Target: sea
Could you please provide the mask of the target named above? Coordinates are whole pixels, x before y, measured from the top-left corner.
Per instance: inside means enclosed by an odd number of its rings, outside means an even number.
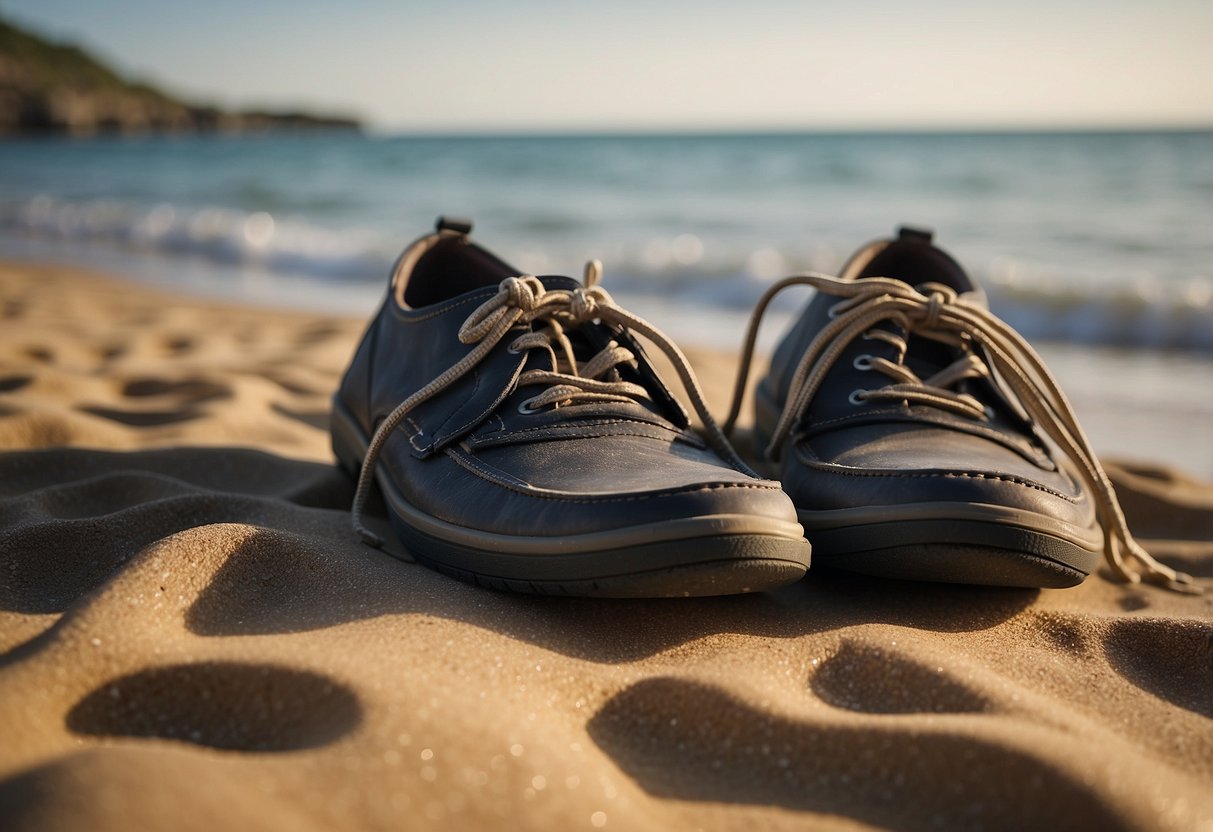
[[[1197,437],[1213,469],[1213,131],[1166,132],[862,133],[520,136],[392,136],[339,133],[203,136],[6,139],[0,143],[0,257],[81,264],[188,291],[257,303],[367,315],[379,300],[396,254],[444,214],[473,218],[476,239],[526,273],[579,275],[587,258],[605,262],[605,287],[618,299],[679,339],[735,349],[754,301],[772,281],[803,270],[835,272],[854,249],[905,224],[926,228],[986,287],[995,311],[1072,372],[1072,383],[1115,411],[1127,377],[1143,407],[1176,404],[1179,433]],[[761,343],[768,348],[806,297],[794,293],[776,306]]]

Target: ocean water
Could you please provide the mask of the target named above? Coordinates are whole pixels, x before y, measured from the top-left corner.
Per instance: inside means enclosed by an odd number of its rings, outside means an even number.
[[[681,341],[737,348],[752,304],[771,281],[798,270],[836,271],[854,248],[905,223],[935,228],[939,242],[965,264],[990,292],[992,306],[1045,352],[1100,452],[1163,462],[1213,476],[1213,132],[1190,133],[665,136],[392,138],[339,135],[0,141],[0,257],[64,261],[94,266],[171,287],[268,304],[367,315],[380,299],[391,262],[404,245],[429,229],[438,213],[472,216],[478,239],[526,272],[576,274],[591,256],[605,260],[607,288],[621,301]],[[760,343],[768,349],[804,299],[804,290],[775,307]]]
[[[681,331],[710,333],[738,317],[772,280],[798,270],[835,271],[854,248],[905,223],[935,228],[939,240],[989,288],[995,309],[1032,338],[1213,351],[1213,133],[1176,133],[647,136],[402,138],[337,135],[20,140],[0,142],[0,253],[84,261],[227,294],[254,296],[263,301],[330,307],[336,301],[355,313],[372,304],[394,256],[441,213],[473,216],[479,239],[526,272],[577,274],[587,257],[605,260],[608,289],[654,308],[678,310]]]

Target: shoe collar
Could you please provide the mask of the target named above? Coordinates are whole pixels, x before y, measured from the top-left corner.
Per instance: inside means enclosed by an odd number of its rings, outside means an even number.
[[[847,281],[872,277],[889,277],[916,286],[927,283],[936,283],[948,286],[971,302],[978,299],[985,305],[985,295],[960,264],[948,253],[933,244],[934,233],[930,230],[907,226],[897,228],[897,237],[876,240],[859,249],[843,266],[839,277]]]

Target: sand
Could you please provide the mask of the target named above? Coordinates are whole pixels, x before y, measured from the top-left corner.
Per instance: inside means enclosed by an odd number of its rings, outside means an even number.
[[[1213,829],[1213,599],[1112,583],[1104,573],[1071,590],[1026,591],[901,583],[818,574],[778,592],[732,598],[625,602],[524,597],[471,587],[356,543],[348,525],[352,484],[332,466],[326,431],[327,402],[363,322],[189,300],[61,267],[0,264],[0,827],[7,829],[378,829],[605,829],[642,830],[941,828]],[[1171,470],[1113,468],[1132,524],[1158,554],[1213,585],[1213,488]],[[692,350],[715,407],[722,410],[731,380],[731,357]]]

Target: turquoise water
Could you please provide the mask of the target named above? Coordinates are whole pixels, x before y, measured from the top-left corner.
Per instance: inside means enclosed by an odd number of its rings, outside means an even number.
[[[605,260],[609,287],[618,295],[644,297],[701,315],[705,328],[742,314],[770,280],[799,269],[836,270],[850,250],[903,222],[927,226],[990,288],[995,308],[1030,336],[1071,341],[1213,349],[1213,133],[1102,133],[1098,134],[941,134],[392,138],[335,135],[6,141],[0,144],[0,255],[54,257],[151,273],[164,282],[191,279],[239,296],[254,285],[272,301],[324,303],[333,290],[371,299],[397,251],[442,213],[472,215],[479,239],[525,271],[576,273],[589,256]]]

